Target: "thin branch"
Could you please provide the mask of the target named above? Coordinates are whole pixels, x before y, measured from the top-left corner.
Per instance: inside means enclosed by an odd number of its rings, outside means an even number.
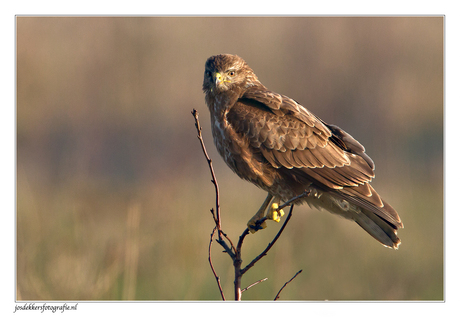
[[[252,267],[263,257],[264,257],[273,246],[276,242],[284,230],[292,215],[293,208],[294,206],[294,202],[311,194],[311,191],[308,189],[301,194],[292,198],[277,208],[279,210],[291,204],[290,210],[288,215],[285,221],[275,237],[262,252],[255,258],[245,267],[241,269],[242,260],[241,257],[241,250],[243,242],[245,238],[249,233],[249,229],[247,227],[240,237],[237,245],[235,254],[234,263],[235,274],[234,287],[235,300],[241,300],[241,281],[242,275],[248,271]],[[262,223],[266,218],[264,217],[256,223]]]
[[[257,281],[251,284],[245,288],[240,291],[243,292],[256,285],[267,280],[269,278],[264,278],[262,279]]]
[[[247,227],[240,237],[237,245],[236,252],[236,256],[233,263],[235,271],[234,290],[235,300],[240,301],[242,293],[241,286],[241,281],[242,275],[259,261],[263,257],[264,257],[271,248],[276,242],[284,230],[292,215],[292,212],[294,205],[291,205],[289,213],[285,221],[275,237],[269,244],[261,254],[260,254],[253,260],[243,269],[241,269],[242,260],[241,257],[241,250],[243,242],[245,238],[249,233],[249,229]]]
[[[215,208],[211,208],[211,209],[210,211],[213,217],[214,222],[215,222],[217,228],[218,221],[215,214],[214,209]]]
[[[276,242],[284,230],[292,215],[292,212],[294,205],[291,205],[290,210],[286,219],[282,226],[275,237],[274,238],[268,245],[265,249],[265,250],[249,263],[246,267],[241,270],[241,275],[242,275],[253,266],[263,257],[264,257]],[[242,244],[242,239],[245,239],[244,238],[243,234],[241,238],[240,236],[241,244],[239,240],[238,246],[239,244],[240,247]]]
[[[236,250],[231,240],[228,238],[226,233],[221,230],[218,231],[220,235],[218,239],[215,240],[224,248],[224,252],[228,254],[232,259],[232,261],[235,257],[235,254]],[[217,223],[218,223],[215,216],[214,209],[211,209],[211,212],[213,216],[213,218],[216,224],[215,229],[217,229]],[[228,246],[226,242],[221,238],[224,237],[230,244],[230,246]]]
[[[306,189],[303,193],[290,199],[283,204],[279,206],[276,210],[277,211],[278,211],[289,205],[298,200],[302,198],[307,197],[311,195],[311,191],[310,189]]]
[[[208,163],[210,169],[212,180],[210,181],[214,184],[216,196],[216,214],[214,218],[216,222],[217,227],[219,231],[221,230],[220,207],[219,196],[220,198],[219,191],[219,187],[217,182],[212,164],[212,161],[209,156],[206,149],[202,135],[201,130],[202,130],[198,117],[199,115],[197,110],[193,108],[192,115],[194,116],[195,120],[195,124],[202,149]]]
[[[264,251],[260,254],[244,268],[241,271],[241,275],[242,275],[253,266],[255,265],[255,263],[265,256],[278,239],[284,230],[292,215],[292,211],[294,206],[294,202],[302,198],[309,196],[312,192],[310,190],[306,190],[301,194],[290,199],[283,204],[279,206],[276,210],[280,210],[285,207],[291,204],[290,210],[288,215],[285,221],[275,237],[268,245]],[[237,251],[241,249],[244,238],[250,232],[247,228],[240,237],[237,247]],[[263,222],[265,218],[264,216],[260,221]]]
[[[213,240],[213,237],[217,228],[218,227],[214,227],[213,231],[212,231],[210,240],[209,244],[208,253],[208,260],[215,278],[218,285],[219,290],[221,295],[222,300],[226,301],[225,300],[225,298],[220,281],[220,279],[217,275],[214,268],[212,261],[211,254],[211,248]]]
[[[243,274],[244,274],[241,269],[242,260],[241,255],[241,250],[244,239],[249,233],[249,229],[247,228],[246,228],[240,237],[236,248],[235,257],[233,261],[235,275],[234,284],[234,290],[235,300],[240,301],[242,293],[241,288],[241,279]]]
[[[213,167],[212,162],[207,152],[206,147],[203,140],[201,131],[202,129],[198,117],[199,115],[196,109],[193,109],[192,114],[195,120],[195,125],[197,132],[197,136],[200,142],[202,149],[204,155],[207,161],[210,170],[211,176],[211,181],[214,185],[215,189],[216,205],[216,209],[211,209],[212,216],[215,223],[215,227],[211,235],[211,239],[208,252],[210,265],[217,282],[222,299],[225,300],[225,299],[220,282],[220,279],[217,275],[214,269],[211,259],[211,252],[212,240],[216,230],[218,231],[218,237],[216,240],[224,249],[227,254],[235,261],[236,255],[236,249],[231,241],[228,237],[222,230],[220,212],[220,199],[219,188]],[[230,244],[230,246],[225,242],[224,237]]]
[[[203,140],[201,131],[202,129],[199,120],[199,114],[197,110],[193,108],[192,114],[195,120],[195,125],[197,132],[197,136],[200,142],[203,152],[208,164],[212,178],[211,181],[214,185],[215,189],[216,203],[216,209],[210,209],[218,231],[218,237],[217,242],[224,248],[225,252],[229,254],[232,259],[234,259],[234,254],[237,252],[232,242],[222,230],[221,224],[220,207],[220,199],[219,188],[212,163],[212,161],[209,156],[205,145]],[[228,246],[224,239],[224,238],[231,244]]]
[[[298,271],[289,281],[287,281],[279,291],[276,296],[274,300],[275,301],[280,298],[279,297],[281,292],[287,285],[288,284],[302,272],[302,270]]]

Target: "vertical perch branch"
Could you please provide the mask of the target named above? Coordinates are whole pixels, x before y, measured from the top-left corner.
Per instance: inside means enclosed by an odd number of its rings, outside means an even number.
[[[213,238],[217,228],[218,233],[218,237],[217,241],[232,258],[235,250],[232,243],[223,232],[221,228],[220,205],[220,199],[219,188],[213,167],[212,162],[207,152],[202,135],[201,131],[202,129],[198,117],[198,113],[196,109],[193,109],[192,114],[195,119],[195,126],[197,130],[197,136],[200,142],[203,153],[207,161],[210,170],[211,176],[211,181],[214,185],[216,198],[215,203],[216,204],[215,209],[210,209],[215,223],[215,226],[211,234],[211,236],[208,251],[208,260],[212,271],[217,283],[221,295],[221,299],[225,301],[225,297],[223,291],[219,278],[215,270],[212,262],[211,253]],[[228,246],[223,237],[227,238],[231,245],[231,247]]]
[[[224,295],[220,281],[220,279],[217,275],[214,268],[212,261],[211,252],[212,243],[215,232],[217,227],[214,227],[213,231],[212,231],[209,244],[208,255],[208,259],[210,266],[215,278],[218,285],[218,286],[222,300],[226,300]]]
[[[198,113],[196,109],[193,109],[192,113],[195,119],[195,124],[202,149],[210,169],[212,179],[211,181],[214,185],[215,189],[216,205],[216,209],[215,213],[212,211],[213,216],[216,223],[216,225],[219,231],[221,230],[220,207],[219,196],[220,198],[219,191],[219,187],[217,182],[212,164],[212,161],[209,156],[206,149],[203,138],[202,137],[202,132],[201,134],[202,129],[200,125],[198,117]]]

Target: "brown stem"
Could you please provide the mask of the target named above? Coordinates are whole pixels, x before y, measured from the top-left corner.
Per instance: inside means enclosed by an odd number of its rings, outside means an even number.
[[[294,205],[291,205],[290,210],[286,219],[282,226],[275,237],[274,238],[262,252],[245,267],[245,268],[241,269],[241,275],[242,275],[253,266],[263,257],[264,257],[276,242],[284,230],[292,215],[292,212]],[[240,239],[241,241],[241,236]],[[241,242],[242,245],[242,240]]]
[[[274,300],[275,302],[278,298],[279,299],[280,294],[282,291],[286,286],[288,284],[302,272],[302,270],[298,271],[289,281],[287,281],[279,291],[276,296]]]
[[[234,263],[233,261],[235,275],[234,284],[234,288],[235,300],[240,302],[242,293],[241,288],[241,279],[244,272],[242,272],[241,267],[242,262],[241,253],[242,244],[244,240],[244,238],[249,234],[249,230],[250,229],[246,228],[243,233],[240,237],[237,245],[235,254]]]
[[[225,298],[220,281],[220,279],[217,275],[214,268],[212,261],[211,252],[211,248],[213,240],[213,237],[217,228],[218,227],[214,227],[213,231],[212,231],[210,240],[209,244],[208,253],[208,260],[215,278],[218,285],[219,290],[221,295],[222,300],[226,301],[225,300]]]
[[[197,110],[193,108],[192,115],[194,116],[195,120],[195,124],[202,149],[208,163],[210,170],[212,179],[211,181],[214,185],[215,189],[216,203],[216,212],[215,219],[216,223],[219,233],[219,238],[221,235],[221,220],[220,216],[219,187],[217,182],[212,164],[212,161],[209,156],[206,149],[202,135],[201,130],[202,130],[198,117],[199,115]]]
[[[211,250],[213,238],[216,230],[218,231],[218,236],[217,241],[224,249],[228,253],[233,260],[234,258],[234,252],[236,252],[235,248],[232,242],[222,230],[221,224],[219,194],[219,188],[213,167],[212,162],[207,152],[202,135],[201,131],[202,129],[198,117],[199,115],[196,109],[193,109],[192,114],[195,119],[195,124],[198,136],[203,152],[208,164],[212,178],[211,181],[214,185],[215,189],[216,205],[216,210],[210,209],[215,223],[215,226],[212,232],[209,246],[208,251],[208,260],[217,283],[222,299],[225,300],[225,298],[219,278],[216,273],[211,259]],[[224,239],[224,238],[230,243],[231,247],[228,246]]]
[[[245,288],[240,291],[243,292],[256,285],[267,280],[269,278],[264,278],[262,279],[257,281],[251,284]]]

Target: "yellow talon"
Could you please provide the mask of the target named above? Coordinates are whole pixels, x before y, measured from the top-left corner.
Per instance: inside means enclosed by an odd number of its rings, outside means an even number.
[[[265,221],[261,223],[261,220],[264,219],[274,220],[276,222],[280,222],[282,216],[285,214],[283,210],[277,210],[279,206],[280,199],[278,198],[273,199],[273,196],[270,194],[268,194],[264,202],[255,215],[251,218],[247,224],[248,230],[252,233],[256,232],[267,227],[267,225]],[[266,209],[267,210],[266,217],[265,214]],[[269,204],[273,201],[276,201],[271,204]]]
[[[274,220],[274,221],[279,222],[280,222],[282,216],[284,216],[284,214],[285,214],[283,210],[282,209],[280,210],[277,212],[276,211],[277,215],[277,216]]]
[[[267,219],[270,219],[276,222],[280,222],[282,215],[283,217],[285,213],[284,213],[283,209],[281,209],[277,211],[278,206],[279,207],[278,203],[273,203],[270,208],[267,214]]]

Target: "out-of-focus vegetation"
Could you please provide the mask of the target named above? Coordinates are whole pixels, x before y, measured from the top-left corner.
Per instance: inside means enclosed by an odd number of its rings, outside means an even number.
[[[281,294],[281,300],[443,300],[443,19],[439,17],[333,17],[266,18],[258,17],[179,17],[122,18],[106,17],[18,17],[17,22],[17,298],[27,300],[219,300],[220,296],[207,261],[207,250],[213,223],[209,210],[214,204],[214,193],[208,169],[197,140],[191,110],[198,109],[208,150],[213,160],[221,190],[221,205],[224,229],[235,241],[265,197],[265,193],[232,174],[219,157],[213,146],[208,115],[201,89],[204,62],[208,56],[220,53],[234,53],[244,58],[267,87],[294,98],[327,122],[340,126],[359,140],[376,163],[375,188],[400,214],[405,226],[399,233],[403,243],[398,251],[384,248],[354,223],[304,206],[295,208],[292,222],[270,253],[243,277],[243,287],[264,277],[269,279],[244,293],[242,299],[273,299],[279,289],[299,270],[304,270]],[[269,228],[246,238],[243,259],[249,261],[263,249],[280,226],[270,222]],[[229,257],[215,244],[213,251],[214,263],[228,297],[232,295],[233,275]]]

